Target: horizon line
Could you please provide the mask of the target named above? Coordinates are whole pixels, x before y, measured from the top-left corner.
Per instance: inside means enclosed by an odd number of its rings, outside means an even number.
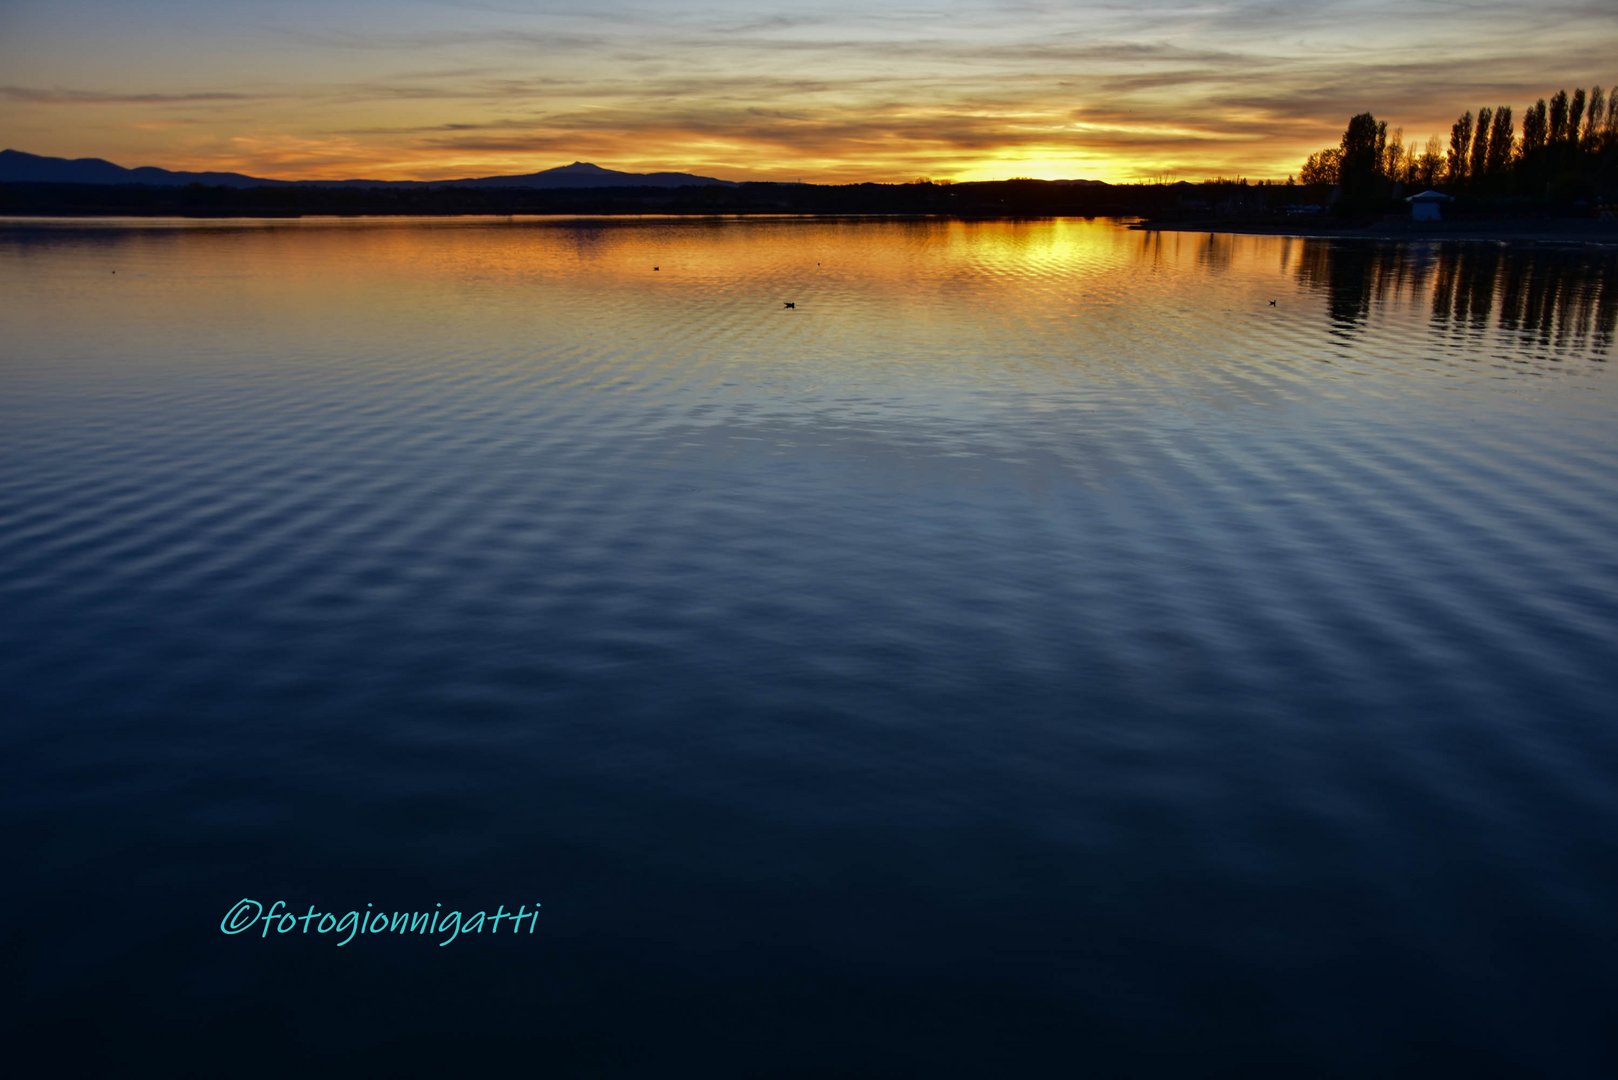
[[[626,176],[681,175],[728,184],[770,184],[836,187],[863,184],[898,186],[926,183],[945,185],[1007,182],[1025,180],[1046,183],[1069,183],[1114,186],[1151,186],[1181,183],[1284,183],[1286,178],[1248,176],[1239,172],[1234,176],[1202,176],[1194,180],[1174,173],[1143,174],[1128,180],[1104,180],[1087,176],[1039,177],[1015,174],[989,179],[958,179],[951,177],[917,176],[906,179],[812,180],[802,179],[737,179],[700,175],[682,167],[659,167],[644,171],[631,171],[580,159],[564,164],[543,167],[522,172],[469,172],[459,175],[424,178],[417,176],[389,178],[363,175],[303,177],[265,175],[228,168],[141,164],[129,166],[98,155],[75,157],[44,154],[7,146],[0,151],[43,160],[70,163],[99,163],[127,171],[150,169],[173,174],[221,174],[280,184],[350,184],[369,181],[379,184],[446,184],[542,175],[582,165]]]

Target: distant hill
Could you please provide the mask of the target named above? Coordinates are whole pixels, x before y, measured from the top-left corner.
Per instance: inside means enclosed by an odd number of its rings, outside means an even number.
[[[585,188],[635,187],[733,186],[735,182],[677,172],[662,172],[646,174],[635,174],[606,169],[590,163],[575,162],[568,165],[523,175],[489,177],[438,182],[434,186],[560,188],[580,189]]]
[[[730,181],[675,172],[639,174],[616,171],[581,162],[523,175],[482,177],[430,182],[357,179],[334,181],[293,181],[254,177],[232,172],[184,172],[151,167],[126,168],[99,158],[68,159],[44,156],[8,149],[0,151],[0,182],[25,183],[185,186],[193,184],[239,188],[296,186],[305,187],[377,187],[392,188],[459,187],[557,189],[592,189],[626,187],[734,186]]]
[[[267,180],[230,172],[180,172],[151,167],[125,168],[99,158],[68,159],[36,155],[9,149],[0,151],[0,182],[34,183],[184,185],[199,183],[212,186],[253,187],[282,184],[286,181]]]

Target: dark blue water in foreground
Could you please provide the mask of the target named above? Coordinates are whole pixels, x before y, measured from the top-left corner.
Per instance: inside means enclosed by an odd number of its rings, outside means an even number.
[[[1103,223],[505,222],[25,224],[0,222],[0,801],[14,872],[0,894],[11,1024],[76,1072],[87,1059],[157,1075],[862,1075],[1618,1075],[1618,389],[1611,369],[1618,271],[1611,250],[1414,246],[1134,233]],[[460,937],[221,933],[221,919],[244,896],[305,912],[542,909],[532,932]]]

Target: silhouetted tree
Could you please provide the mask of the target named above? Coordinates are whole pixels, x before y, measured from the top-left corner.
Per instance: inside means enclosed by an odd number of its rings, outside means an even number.
[[[1549,110],[1548,142],[1553,145],[1564,142],[1567,136],[1568,98],[1566,90],[1559,90],[1551,99]]]
[[[1548,128],[1547,109],[1545,99],[1541,98],[1524,113],[1521,150],[1524,159],[1538,151],[1547,144]]]
[[[1478,111],[1476,122],[1475,133],[1469,155],[1468,176],[1474,182],[1481,180],[1485,173],[1486,162],[1490,136],[1490,127],[1492,112],[1490,108],[1484,107]]]
[[[1372,113],[1360,113],[1351,118],[1341,140],[1340,187],[1340,209],[1347,214],[1365,212],[1387,196],[1381,170],[1387,137],[1386,124],[1378,122]]]
[[[1328,147],[1310,155],[1304,163],[1299,175],[1299,182],[1305,185],[1316,184],[1336,184],[1340,179],[1341,150],[1336,147]]]
[[[1473,124],[1472,114],[1468,110],[1452,126],[1447,163],[1447,178],[1450,184],[1458,185],[1464,182],[1467,175],[1468,155],[1472,140]]]
[[[1336,182],[1339,186],[1339,210],[1346,214],[1366,214],[1389,196],[1391,183],[1431,187],[1441,182],[1497,212],[1511,209],[1501,196],[1523,195],[1557,204],[1574,213],[1591,213],[1618,188],[1618,90],[1605,91],[1598,86],[1586,91],[1561,89],[1525,108],[1519,143],[1512,106],[1502,105],[1464,113],[1452,125],[1446,154],[1439,135],[1428,139],[1423,153],[1404,142],[1403,131],[1364,113],[1353,116],[1338,145],[1312,154],[1303,166],[1304,183]]]
[[[1402,128],[1396,128],[1386,134],[1384,146],[1378,171],[1385,177],[1396,182],[1402,180],[1402,165],[1405,154],[1402,137]]]
[[[1437,134],[1429,137],[1424,151],[1416,163],[1416,183],[1424,189],[1430,189],[1436,186],[1442,174],[1444,163],[1441,140]]]
[[[1504,174],[1511,163],[1515,139],[1512,110],[1509,106],[1500,106],[1495,109],[1489,136],[1484,169],[1485,173],[1491,177],[1498,177]]]

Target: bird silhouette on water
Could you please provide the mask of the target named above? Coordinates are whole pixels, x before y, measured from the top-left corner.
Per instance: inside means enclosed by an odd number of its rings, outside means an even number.
[[[784,302],[784,308],[789,309],[795,309],[796,307],[795,302],[789,302]]]

